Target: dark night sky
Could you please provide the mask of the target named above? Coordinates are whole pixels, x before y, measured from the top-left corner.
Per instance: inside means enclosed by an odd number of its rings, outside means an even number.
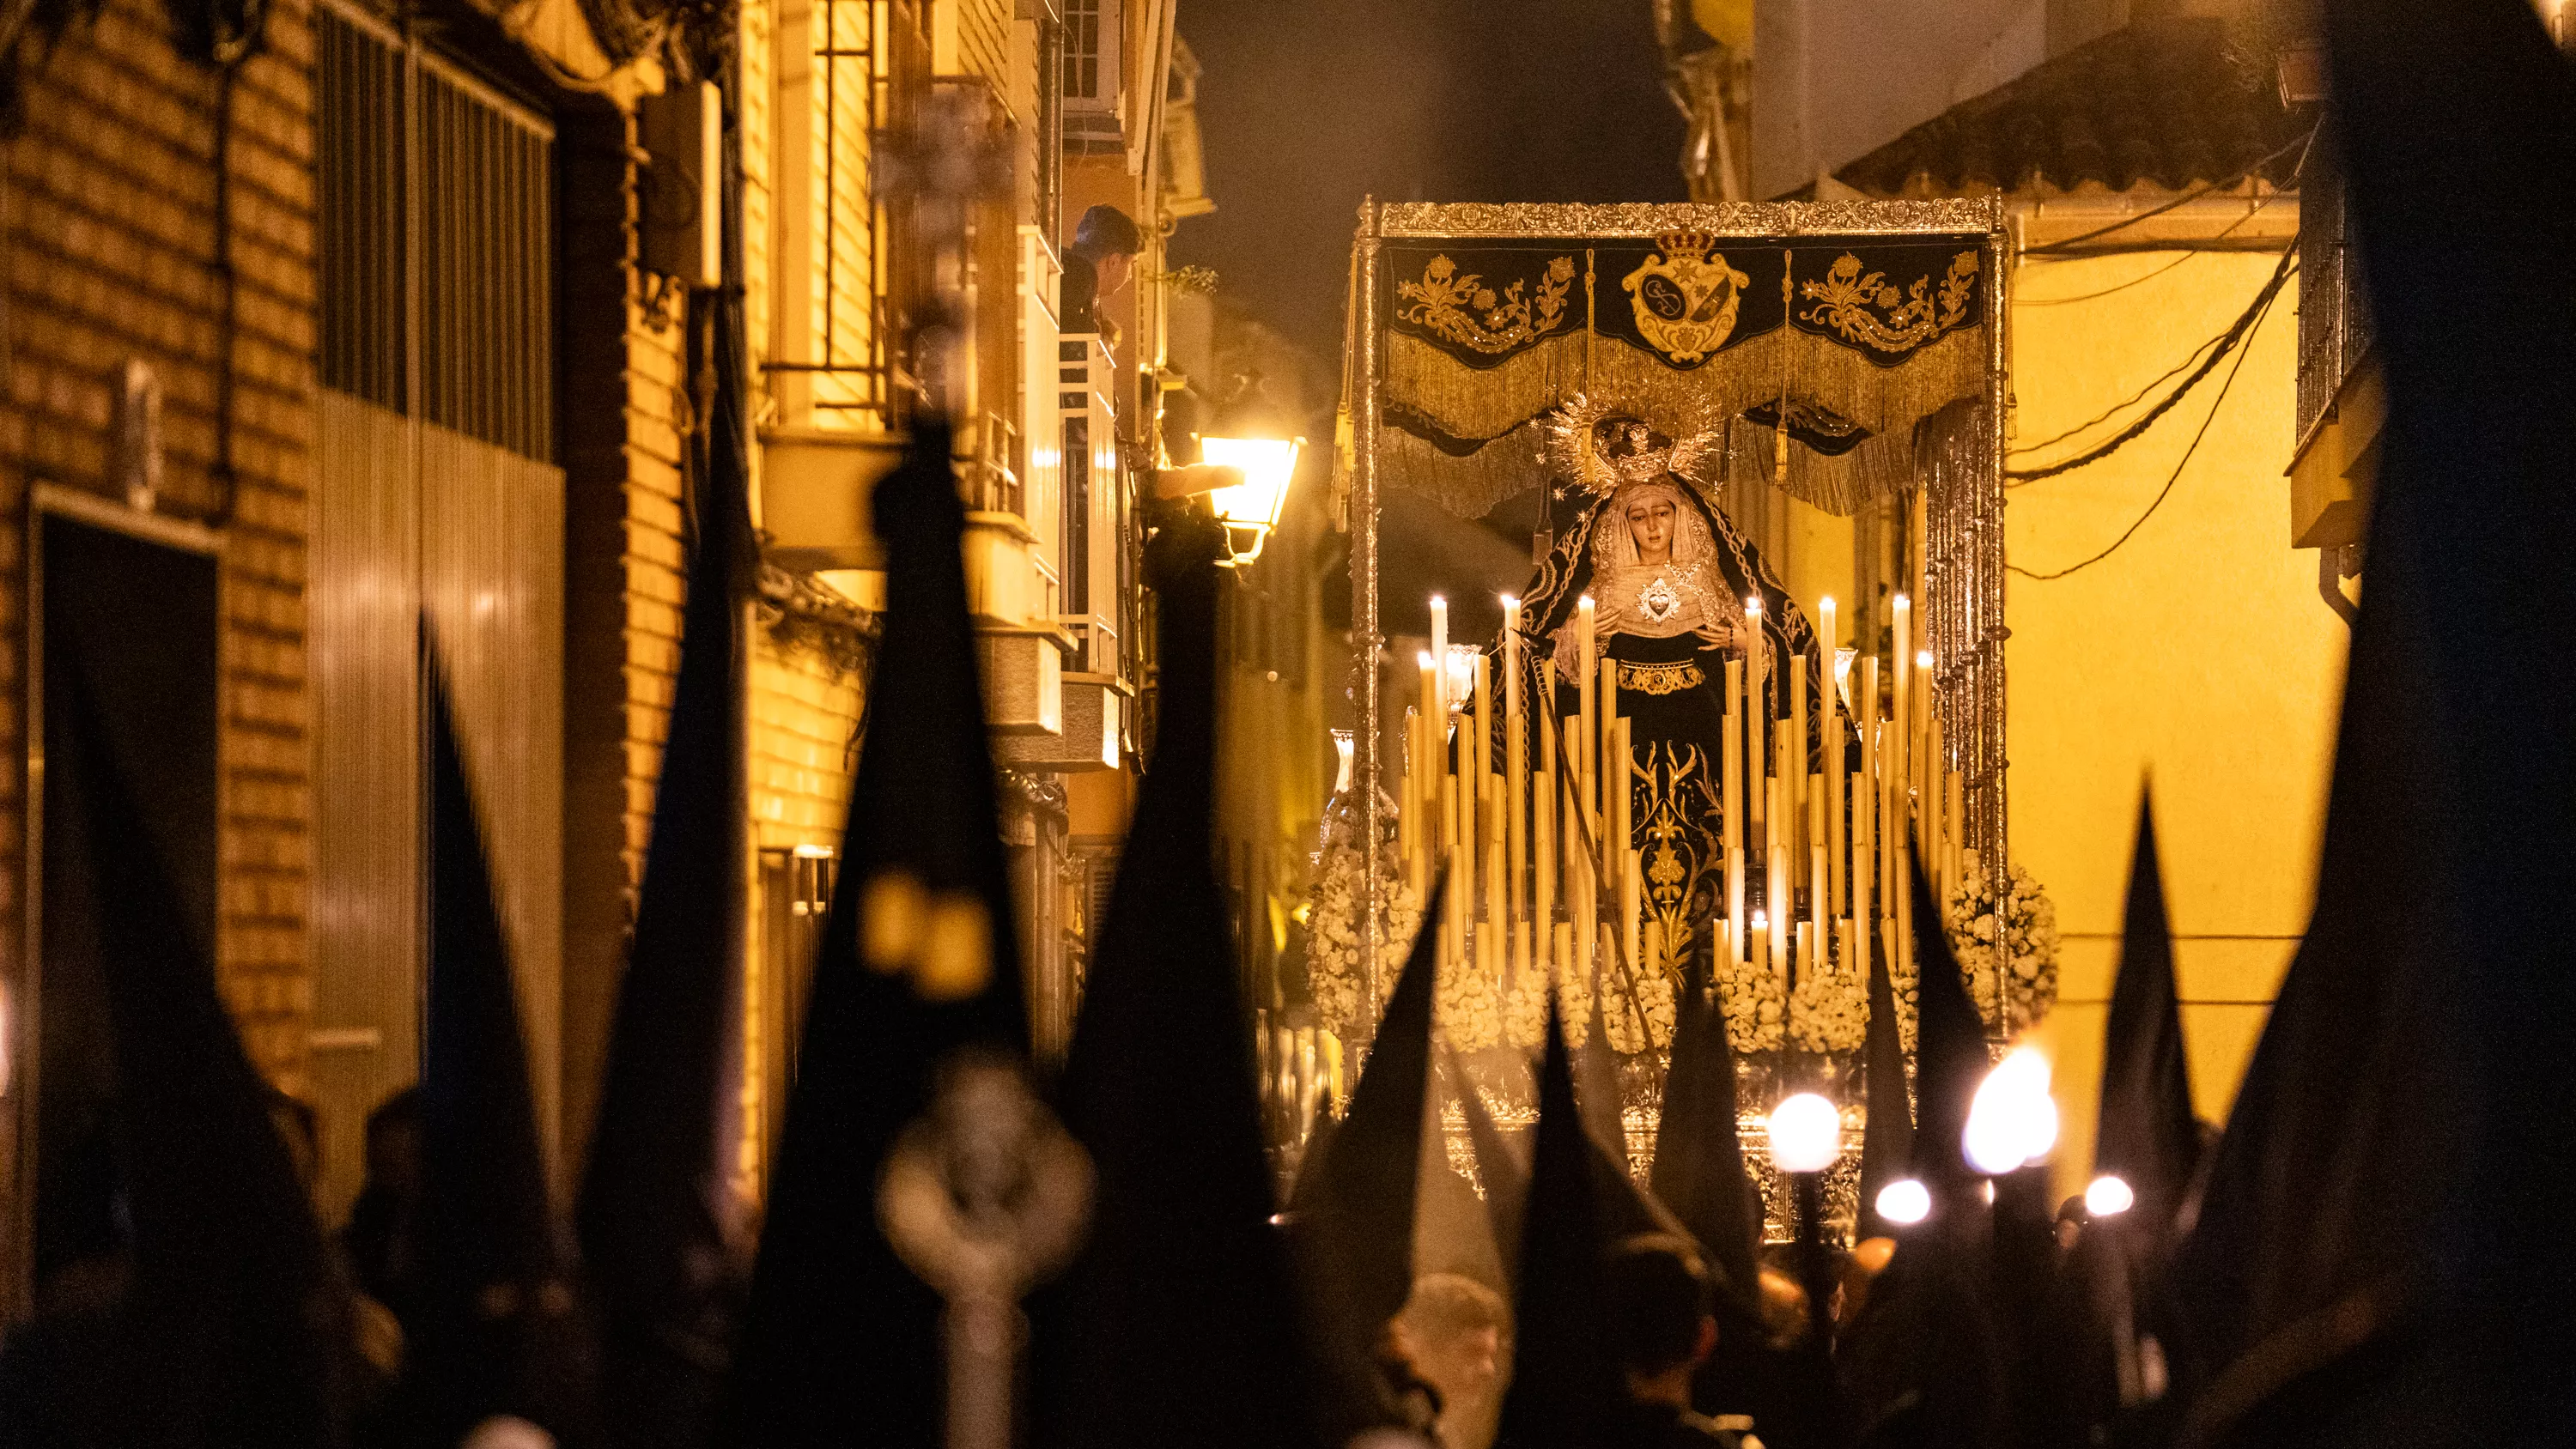
[[[1661,201],[1685,199],[1678,161],[1683,122],[1663,92],[1647,0],[1183,0],[1178,26],[1205,68],[1198,103],[1214,214],[1182,223],[1173,245],[1174,260],[1217,268],[1223,293],[1331,363],[1337,360],[1356,207],[1366,193],[1387,200]]]

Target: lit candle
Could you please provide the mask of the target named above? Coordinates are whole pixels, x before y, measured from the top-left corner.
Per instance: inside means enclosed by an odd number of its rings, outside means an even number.
[[[1506,843],[1504,875],[1506,902],[1505,919],[1522,920],[1527,860],[1527,825],[1524,793],[1528,774],[1527,749],[1527,720],[1519,600],[1505,595],[1503,645],[1506,702],[1504,714],[1506,734],[1505,778],[1507,785],[1505,804]],[[1527,952],[1523,949],[1514,965],[1524,964]]]
[[[1748,936],[1748,958],[1757,966],[1767,970],[1774,968],[1775,963],[1771,953],[1769,918],[1765,911],[1757,905],[1752,912]]]
[[[1789,836],[1794,856],[1803,867],[1806,842],[1798,837],[1808,815],[1805,802],[1807,769],[1808,677],[1806,655],[1790,651],[1783,660],[1788,673],[1790,698],[1789,727],[1782,735],[1783,747],[1778,768],[1786,783],[1786,796],[1790,807]]]
[[[1906,799],[1911,764],[1908,735],[1912,728],[1911,698],[1914,672],[1914,653],[1911,643],[1911,606],[1908,597],[1900,592],[1892,599],[1892,660],[1894,671],[1888,765],[1886,785],[1891,798],[1886,820],[1889,840],[1900,845],[1908,833]]]
[[[1748,937],[1744,926],[1747,882],[1746,856],[1742,846],[1729,845],[1726,853],[1727,917],[1730,924],[1730,964],[1740,965],[1747,959]]]
[[[1765,914],[1775,925],[1772,934],[1772,955],[1767,964],[1776,974],[1785,967],[1781,957],[1788,947],[1789,924],[1793,919],[1787,885],[1787,854],[1784,847],[1775,842],[1768,851],[1765,890]]]
[[[1827,595],[1820,599],[1818,627],[1818,643],[1826,676],[1827,692],[1826,712],[1831,713],[1831,674],[1839,640],[1837,629],[1837,606],[1833,596]]]
[[[1869,857],[1867,808],[1870,794],[1866,770],[1851,775],[1849,796],[1854,811],[1851,829],[1852,860],[1846,873],[1851,893],[1851,920],[1862,927],[1856,932],[1846,927],[1846,940],[1850,943],[1856,970],[1865,972],[1869,961],[1867,924],[1872,918],[1872,873],[1874,865]]]
[[[1601,734],[1596,746],[1599,767],[1598,794],[1593,803],[1600,828],[1607,832],[1613,794],[1624,786],[1628,773],[1625,761],[1617,757],[1616,744],[1618,709],[1617,661],[1603,658],[1599,663],[1598,702]]]
[[[1766,849],[1778,847],[1794,872],[1804,861],[1797,839],[1803,822],[1795,803],[1799,773],[1794,762],[1796,721],[1792,719],[1769,720],[1774,769],[1768,803]]]
[[[1470,920],[1494,918],[1491,903],[1484,898],[1492,894],[1493,882],[1486,880],[1483,895],[1477,892],[1477,878],[1485,869],[1484,850],[1491,813],[1489,760],[1492,716],[1487,656],[1478,651],[1471,660],[1469,700],[1472,711],[1472,728],[1462,721],[1461,767],[1469,779],[1461,794],[1467,806],[1462,822],[1465,828],[1465,888],[1468,894]]]
[[[1582,803],[1588,825],[1597,788],[1597,658],[1596,615],[1594,600],[1588,594],[1579,598],[1577,610],[1578,666],[1577,673],[1579,732],[1573,744],[1576,758],[1570,761],[1578,788],[1575,798]],[[1577,932],[1580,940],[1589,941],[1589,931]]]
[[[1873,895],[1884,900],[1880,858],[1883,787],[1880,780],[1878,713],[1878,661],[1874,655],[1861,659],[1855,717],[1862,757],[1860,777],[1854,800],[1855,829],[1860,832],[1853,867],[1856,897],[1855,916],[1865,921],[1873,917],[1864,902]]]
[[[1827,848],[1820,842],[1810,847],[1811,859],[1810,916],[1815,954],[1809,957],[1810,962],[1821,964],[1829,945],[1827,893],[1822,884],[1826,877]]]
[[[1564,801],[1566,822],[1566,858],[1568,870],[1568,891],[1575,956],[1572,960],[1581,980],[1589,981],[1593,967],[1594,923],[1598,920],[1596,875],[1590,842],[1586,840],[1586,808],[1579,794],[1569,791]]]
[[[1744,769],[1741,703],[1743,667],[1742,661],[1732,659],[1725,662],[1725,705],[1721,738],[1721,804],[1724,829],[1723,840],[1730,846],[1739,846],[1745,840],[1744,791]]]
[[[1619,899],[1622,916],[1621,932],[1627,958],[1632,967],[1640,960],[1638,935],[1641,876],[1638,853],[1633,846],[1633,794],[1629,777],[1632,758],[1632,719],[1619,717],[1615,732],[1613,791],[1615,821],[1609,842],[1619,864]]]
[[[1915,657],[1915,671],[1910,694],[1915,711],[1913,735],[1908,744],[1912,786],[1915,792],[1917,817],[1914,829],[1917,842],[1936,842],[1939,824],[1937,736],[1934,731],[1932,656],[1929,650],[1917,650]],[[1936,852],[1925,860],[1927,869],[1937,870],[1939,857]]]
[[[1448,638],[1448,611],[1445,598],[1435,594],[1429,598],[1431,642],[1431,654],[1441,672],[1442,705],[1444,709],[1448,701],[1446,673],[1448,666],[1447,646]]]
[[[1954,884],[1965,878],[1968,852],[1964,844],[1964,775],[1957,771],[1948,771],[1946,775],[1947,826],[1944,834],[1949,850],[1949,875]]]
[[[1551,699],[1542,706],[1543,727],[1539,732],[1540,766],[1532,781],[1534,865],[1533,874],[1534,903],[1532,917],[1536,925],[1536,939],[1543,948],[1551,944],[1556,901],[1557,828],[1555,803],[1557,795],[1557,721]]]
[[[1769,710],[1763,684],[1764,644],[1761,603],[1758,597],[1748,597],[1745,602],[1744,637],[1744,720],[1746,748],[1745,767],[1750,814],[1747,825],[1747,850],[1758,847],[1756,835],[1764,826],[1768,801],[1762,781],[1769,775],[1767,760]]]

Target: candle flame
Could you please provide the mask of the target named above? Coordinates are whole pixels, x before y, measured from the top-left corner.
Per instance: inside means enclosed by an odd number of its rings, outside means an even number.
[[[1931,652],[1927,650],[1917,652],[1915,661],[1918,667],[1925,669],[1933,668],[1934,658]]]
[[[1745,604],[1746,612],[1750,614],[1757,614],[1762,612],[1762,603],[1757,595],[1756,597],[1747,597]]]
[[[1768,925],[1767,916],[1763,910],[1757,909],[1752,913],[1751,928],[1757,930],[1767,929]]]
[[[1899,592],[1893,595],[1893,602],[1896,608],[1905,608],[1910,607],[1910,599],[1906,593]]]
[[[1433,667],[1433,660],[1431,654],[1426,650],[1418,653],[1418,668],[1427,671]]]
[[[1595,601],[1588,593],[1579,597],[1578,603],[1580,607],[1588,609],[1594,607]]]
[[[1438,594],[1429,595],[1429,603],[1434,606],[1439,607],[1445,607],[1445,596]]]
[[[1828,611],[1832,611],[1835,607],[1835,601],[1832,595],[1822,596],[1821,603],[1823,610]]]
[[[1518,608],[1520,602],[1518,598],[1508,594],[1500,595],[1500,600],[1505,609],[1509,610]]]

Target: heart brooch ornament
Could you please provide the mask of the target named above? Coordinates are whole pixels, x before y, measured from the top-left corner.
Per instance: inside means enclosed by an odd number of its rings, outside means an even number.
[[[1668,621],[1679,609],[1681,600],[1678,592],[1666,578],[1659,575],[1642,589],[1638,597],[1639,610],[1649,621],[1658,624]]]

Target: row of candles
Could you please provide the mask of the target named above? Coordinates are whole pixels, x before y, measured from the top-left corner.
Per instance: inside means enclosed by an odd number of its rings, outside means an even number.
[[[1559,716],[1552,679],[1526,667],[1520,601],[1506,597],[1500,656],[1448,646],[1446,600],[1431,599],[1431,649],[1418,658],[1418,695],[1410,709],[1397,831],[1407,883],[1419,900],[1444,861],[1452,878],[1439,936],[1443,963],[1472,964],[1492,978],[1555,964],[1590,980],[1597,960],[1651,966],[1688,949],[1645,910],[1644,855],[1634,842],[1632,721],[1624,711],[1617,661],[1600,656],[1591,597],[1576,604],[1572,711]],[[1887,717],[1880,717],[1880,660],[1861,657],[1852,694],[1848,651],[1812,660],[1800,653],[1766,648],[1759,598],[1745,601],[1741,651],[1725,660],[1719,769],[1726,832],[1716,950],[1722,964],[1756,963],[1777,974],[1837,953],[1849,969],[1866,973],[1873,949],[1912,958],[1908,855],[1918,839],[1941,897],[1975,864],[1964,842],[1964,779],[1944,766],[1943,726],[1931,695],[1931,655],[1913,649],[1910,599],[1898,594],[1891,607],[1894,667]],[[1836,602],[1823,598],[1817,616],[1824,651],[1836,637]],[[1773,672],[1785,674],[1788,716],[1773,716]],[[1483,725],[1500,707],[1501,736]],[[1859,768],[1843,769],[1856,737]]]

